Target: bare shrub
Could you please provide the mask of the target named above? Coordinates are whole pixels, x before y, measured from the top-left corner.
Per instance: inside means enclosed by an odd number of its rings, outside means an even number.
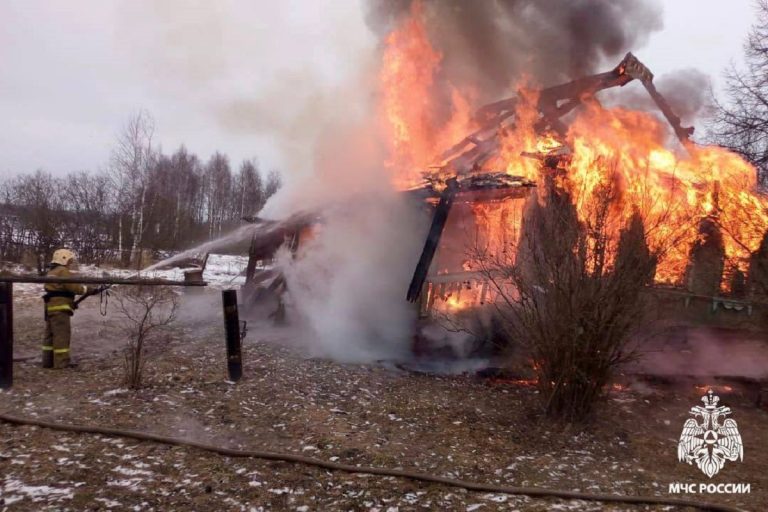
[[[133,390],[141,387],[143,372],[147,354],[147,348],[161,340],[161,331],[175,320],[178,309],[179,302],[177,294],[170,287],[155,287],[125,286],[115,296],[118,313],[124,318],[120,326],[128,341],[124,354],[124,384]]]
[[[550,181],[541,189],[539,200],[532,202],[524,220],[514,263],[481,252],[473,257],[478,267],[497,293],[494,303],[499,318],[510,339],[524,348],[530,355],[547,415],[570,421],[581,421],[587,416],[609,382],[615,369],[633,357],[634,352],[628,343],[633,330],[643,318],[642,290],[653,278],[657,257],[647,246],[642,216],[635,212],[626,223],[614,211],[618,187],[617,183],[607,183],[592,197],[587,219],[580,221],[568,193]]]

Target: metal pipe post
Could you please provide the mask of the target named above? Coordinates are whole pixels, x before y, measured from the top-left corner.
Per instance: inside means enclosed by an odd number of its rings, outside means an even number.
[[[13,381],[13,283],[0,283],[0,389],[8,389],[12,387]]]
[[[239,315],[237,301],[237,294],[236,290],[231,289],[222,291],[222,298],[226,336],[227,366],[229,380],[236,382],[241,379],[242,373],[241,341]]]

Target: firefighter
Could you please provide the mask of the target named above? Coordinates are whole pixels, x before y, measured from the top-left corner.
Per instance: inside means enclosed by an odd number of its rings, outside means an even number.
[[[46,322],[45,339],[43,347],[42,360],[44,368],[64,368],[70,366],[70,347],[71,331],[70,318],[74,313],[75,306],[74,301],[76,295],[82,295],[93,292],[88,287],[75,283],[47,283],[44,288],[46,292],[43,298],[45,305],[45,318]],[[51,267],[46,276],[50,277],[67,278],[72,277],[71,268],[75,260],[75,255],[70,249],[58,249],[52,254]]]

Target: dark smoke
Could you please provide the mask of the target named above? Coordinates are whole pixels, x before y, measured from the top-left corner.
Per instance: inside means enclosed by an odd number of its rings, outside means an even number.
[[[661,8],[656,2],[636,0],[496,0],[478,1],[456,0],[422,0],[427,26],[432,44],[443,53],[443,78],[458,86],[469,84],[477,86],[488,99],[496,99],[525,74],[535,82],[545,86],[599,71],[616,64],[626,52],[641,47],[651,33],[662,28]],[[413,0],[368,0],[366,22],[382,38],[409,12]]]
[[[712,106],[711,84],[708,76],[699,70],[693,69],[685,69],[666,74],[654,81],[658,89],[664,96],[684,123],[693,124],[700,118],[709,116]]]
[[[664,97],[686,126],[695,125],[702,119],[706,118],[711,114],[712,104],[711,84],[708,76],[699,70],[691,68],[676,71],[655,77],[653,81],[657,89]],[[600,100],[607,106],[618,105],[636,110],[641,110],[653,113],[662,118],[658,108],[640,83],[633,83],[621,89],[606,90],[601,94]],[[653,63],[649,62],[651,68]]]

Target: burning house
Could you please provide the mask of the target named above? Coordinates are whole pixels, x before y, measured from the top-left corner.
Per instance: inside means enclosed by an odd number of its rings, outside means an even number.
[[[653,85],[653,74],[629,52],[616,68],[608,72],[582,78],[533,93],[535,99],[517,96],[484,106],[475,115],[479,125],[477,129],[441,155],[442,161],[432,172],[425,174],[426,185],[423,190],[434,192],[437,187],[442,190],[427,241],[408,291],[408,300],[415,301],[421,296],[422,288],[427,285],[424,311],[430,310],[436,298],[455,308],[484,302],[489,292],[487,282],[475,283],[471,273],[464,272],[472,265],[467,260],[450,262],[449,254],[466,255],[466,247],[455,247],[460,231],[464,231],[464,244],[487,249],[493,245],[492,253],[510,253],[519,237],[523,216],[521,200],[530,195],[528,188],[536,186],[535,176],[515,176],[489,170],[501,160],[503,165],[503,141],[510,133],[515,134],[518,123],[529,121],[532,136],[536,138],[536,151],[522,151],[519,156],[538,162],[540,169],[567,170],[574,150],[567,145],[568,128],[562,118],[581,106],[596,102],[594,95],[604,89],[623,86],[636,79],[640,81],[671,126],[683,146],[687,146],[693,129],[682,127],[679,119]],[[463,221],[448,223],[449,213],[454,201],[470,205],[468,211],[457,215],[458,219],[471,219],[469,228]],[[446,224],[451,226],[448,245],[433,266],[433,259]],[[532,102],[524,108],[533,108],[534,112],[518,112],[527,99]],[[469,299],[461,297],[461,290],[474,290]],[[474,233],[467,238],[467,228]]]
[[[765,309],[765,275],[768,216],[765,199],[754,192],[754,170],[738,157],[719,148],[697,146],[690,139],[694,129],[685,126],[653,84],[653,74],[630,52],[614,69],[539,90],[522,88],[516,96],[483,106],[471,117],[458,110],[448,124],[450,134],[459,133],[456,125],[470,129],[415,176],[411,169],[420,162],[414,148],[427,145],[397,117],[402,111],[394,103],[385,110],[394,129],[394,152],[402,161],[390,163],[403,194],[424,205],[432,221],[405,297],[416,304],[422,318],[436,311],[452,313],[494,302],[494,288],[477,269],[477,251],[513,262],[528,204],[542,198],[536,187],[547,177],[571,196],[581,221],[585,221],[592,206],[590,197],[608,182],[621,191],[612,204],[616,218],[625,220],[638,211],[646,224],[648,245],[663,255],[653,278],[659,311],[671,311],[705,321],[718,312],[726,312],[726,322],[751,322],[755,309]],[[263,224],[269,235],[253,238],[247,282],[255,297],[278,296],[286,288],[283,278],[273,269],[258,270],[258,261],[269,259],[285,242],[293,253],[310,234],[317,217],[304,215],[279,225]],[[633,81],[641,83],[670,129],[650,113],[603,108],[596,96],[602,90],[624,86]],[[443,134],[429,142],[448,139]]]

